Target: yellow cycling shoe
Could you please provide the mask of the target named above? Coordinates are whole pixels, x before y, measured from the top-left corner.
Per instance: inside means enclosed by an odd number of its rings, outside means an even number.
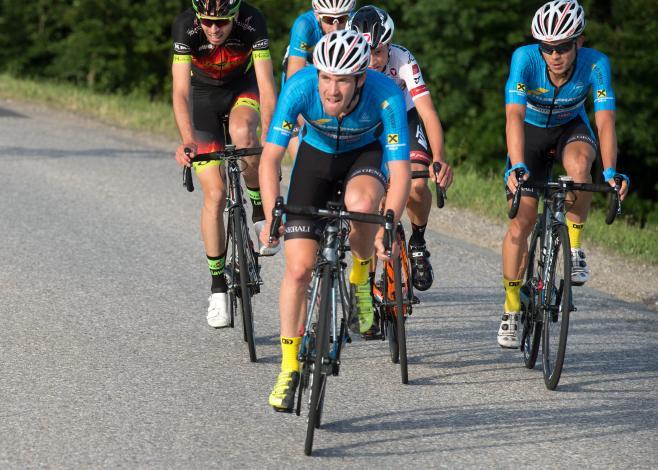
[[[295,393],[300,377],[299,372],[293,371],[281,371],[278,376],[277,381],[269,397],[269,404],[278,412],[292,412],[294,404]]]

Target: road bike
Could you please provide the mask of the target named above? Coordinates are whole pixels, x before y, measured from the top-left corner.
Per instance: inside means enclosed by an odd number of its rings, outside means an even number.
[[[534,368],[538,354],[540,342],[542,346],[542,360],[544,381],[547,388],[553,391],[557,386],[563,369],[571,311],[576,311],[573,301],[571,275],[571,254],[569,237],[566,222],[566,213],[573,202],[569,195],[576,191],[585,191],[606,193],[610,194],[606,223],[611,224],[617,215],[621,213],[621,203],[618,193],[622,181],[616,179],[617,186],[613,187],[607,184],[575,183],[569,176],[560,176],[557,181],[550,180],[546,183],[532,184],[523,181],[524,171],[517,171],[518,189],[514,195],[508,216],[513,219],[518,211],[522,188],[533,188],[541,190],[543,195],[543,209],[537,220],[530,239],[528,258],[525,279],[521,289],[520,346],[525,366],[530,369]],[[552,158],[549,165],[549,175],[551,174]]]
[[[225,275],[228,287],[230,319],[230,325],[233,329],[236,312],[240,311],[243,333],[243,339],[247,343],[250,360],[255,363],[257,359],[255,344],[252,297],[260,292],[260,286],[264,283],[260,277],[259,254],[255,251],[248,229],[246,203],[240,177],[243,170],[242,159],[249,156],[260,155],[262,147],[237,149],[228,142],[223,150],[194,156],[194,162],[223,161],[225,170],[226,204],[225,211],[228,215],[226,243],[226,260]],[[183,183],[189,192],[194,190],[191,171],[191,167],[183,167]],[[226,116],[223,120],[225,135],[229,135],[226,129],[228,122]]]
[[[312,274],[305,326],[299,351],[300,373],[295,414],[300,415],[304,395],[310,389],[307,429],[304,451],[306,455],[311,455],[313,446],[314,430],[320,427],[328,376],[338,376],[341,364],[340,356],[344,344],[351,342],[348,327],[350,315],[355,314],[351,308],[350,294],[345,273],[346,267],[345,254],[349,249],[347,245],[351,221],[383,225],[385,229],[384,243],[386,250],[390,255],[393,236],[394,220],[392,211],[388,211],[386,215],[372,214],[346,211],[340,203],[329,202],[326,209],[319,209],[308,206],[294,206],[283,204],[283,198],[278,197],[273,208],[273,222],[271,226],[270,239],[278,238],[278,230],[284,214],[314,217],[323,219],[325,223]]]
[[[406,340],[406,320],[412,313],[413,306],[420,302],[413,292],[412,273],[411,263],[407,252],[406,237],[402,223],[398,221],[394,234],[399,250],[399,256],[390,261],[385,261],[382,266],[380,277],[372,286],[373,302],[376,318],[379,323],[380,337],[382,341],[388,340],[389,349],[391,360],[394,364],[400,364],[401,380],[403,384],[408,384],[408,366]],[[442,208],[446,197],[445,191],[436,183],[436,199],[438,208]],[[429,178],[429,170],[412,171],[412,178]],[[439,173],[441,169],[440,163],[434,162],[434,168],[435,175]],[[397,314],[402,311],[402,315]]]

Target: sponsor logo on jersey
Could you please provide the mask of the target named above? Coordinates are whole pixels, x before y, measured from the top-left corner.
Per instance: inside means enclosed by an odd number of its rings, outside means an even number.
[[[412,73],[414,74],[418,74],[420,73],[420,69],[418,64],[413,64],[412,67]]]
[[[320,125],[325,124],[331,121],[331,119],[329,118],[322,118],[314,121],[311,121],[315,124]]]
[[[254,43],[252,48],[255,50],[263,49],[267,49],[269,46],[269,40],[267,39],[261,39]]]
[[[387,100],[383,101],[381,105],[382,109],[385,109],[389,107],[389,104]]]
[[[525,94],[526,90],[526,85],[522,83],[517,83],[516,88],[517,91],[524,92]]]
[[[310,45],[305,42],[302,41],[300,44],[300,49],[305,52],[309,52],[312,48]]]
[[[387,136],[387,140],[388,144],[398,144],[399,142],[399,134],[388,134]]]
[[[539,87],[540,88],[538,88],[534,90],[529,90],[528,93],[530,95],[537,96],[548,92],[550,90]]]
[[[311,227],[309,226],[288,226],[284,229],[287,234],[298,233],[310,233],[311,231]]]
[[[190,52],[190,48],[187,44],[176,42],[174,44],[174,51],[177,53],[185,54]]]
[[[248,17],[242,21],[238,20],[235,22],[242,28],[251,32],[255,32],[256,28],[250,24],[253,17],[254,16],[250,16]]]
[[[290,131],[292,131],[294,127],[294,124],[291,122],[284,120],[282,124],[282,128],[285,130]]]
[[[597,92],[597,98],[603,98],[607,97],[607,93],[606,89],[598,89]]]

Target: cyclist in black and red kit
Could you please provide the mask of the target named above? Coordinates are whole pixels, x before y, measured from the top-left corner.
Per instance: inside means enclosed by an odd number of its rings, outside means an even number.
[[[212,280],[207,319],[209,325],[217,328],[228,326],[230,322],[227,298],[227,285],[223,274],[225,259],[225,230],[223,220],[225,190],[219,162],[194,162],[194,155],[223,149],[224,138],[221,120],[225,114],[229,116],[229,135],[237,148],[258,147],[257,126],[262,118],[261,142],[265,140],[276,102],[275,83],[265,20],[259,10],[240,0],[192,0],[192,6],[177,17],[173,25],[173,108],[182,143],[176,150],[176,159],[180,165],[193,166],[203,191],[204,199],[201,217],[201,230]],[[243,175],[253,210],[252,217],[257,233],[263,228],[264,220],[258,178],[258,157],[249,159]],[[260,251],[265,255],[275,254],[273,249]]]

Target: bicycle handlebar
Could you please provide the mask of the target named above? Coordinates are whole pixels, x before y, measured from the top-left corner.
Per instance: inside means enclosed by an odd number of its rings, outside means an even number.
[[[436,203],[438,208],[443,208],[445,204],[445,200],[447,199],[445,189],[435,182],[436,188]],[[411,179],[424,178],[430,178],[429,170],[417,170],[411,172]],[[433,168],[435,175],[438,175],[441,169],[441,165],[438,161],[433,163]]]
[[[258,155],[262,152],[262,147],[235,149],[235,145],[226,145],[223,151],[212,152],[196,155],[193,160],[196,162],[202,162],[231,159],[238,159],[249,156]],[[185,186],[188,192],[194,192],[194,187],[192,174],[190,165],[183,167],[183,186]],[[193,149],[189,148],[185,148],[184,151],[188,158]]]
[[[392,245],[394,226],[394,212],[390,209],[387,211],[385,216],[378,214],[355,212],[348,211],[343,209],[320,209],[310,206],[301,206],[284,204],[282,195],[275,199],[275,205],[272,211],[273,220],[270,229],[269,239],[271,243],[279,238],[279,226],[281,225],[284,213],[294,215],[298,215],[331,219],[340,219],[373,224],[381,225],[385,228],[384,241],[384,247],[386,252],[390,256]]]
[[[619,196],[619,190],[621,187],[621,177],[615,177],[616,185],[613,187],[607,184],[576,183],[572,181],[566,180],[553,181],[544,183],[528,183],[522,180],[524,173],[522,169],[517,172],[517,178],[518,186],[513,198],[512,204],[508,214],[509,218],[512,219],[516,216],[519,207],[522,188],[527,188],[552,191],[553,192],[584,191],[591,192],[610,193],[610,195],[606,217],[606,224],[612,224],[617,215],[621,214],[621,200]]]

